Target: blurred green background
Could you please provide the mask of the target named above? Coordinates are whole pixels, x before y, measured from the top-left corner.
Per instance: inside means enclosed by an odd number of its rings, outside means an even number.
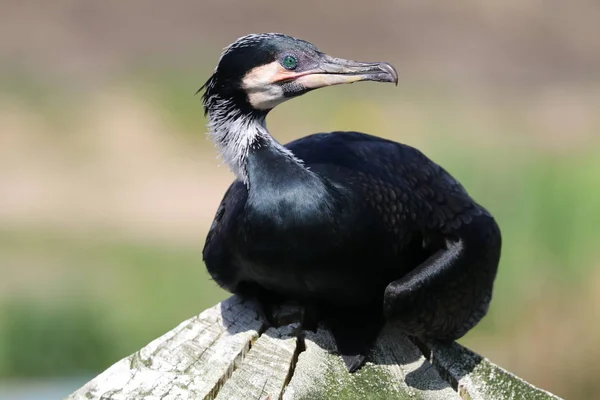
[[[0,398],[61,398],[110,365],[226,296],[207,276],[201,258],[203,241],[217,206],[233,176],[221,162],[207,137],[199,96],[193,96],[213,69],[222,48],[244,34],[278,30],[310,41],[331,55],[353,59],[390,61],[399,69],[400,86],[363,84],[321,90],[280,106],[269,118],[270,131],[283,142],[317,131],[360,130],[414,145],[450,171],[497,218],[504,235],[503,255],[490,314],[461,342],[536,385],[570,399],[590,399],[600,390],[600,250],[597,243],[600,235],[600,3],[596,1],[547,2],[514,0],[493,3],[468,0],[453,4],[428,1],[320,1],[284,2],[261,0],[194,1],[151,1],[3,0],[0,15]]]

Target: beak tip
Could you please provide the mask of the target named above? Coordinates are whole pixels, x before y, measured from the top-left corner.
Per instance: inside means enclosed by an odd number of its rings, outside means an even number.
[[[391,78],[390,82],[393,82],[397,87],[398,85],[398,75],[397,70],[390,64],[385,62],[381,62],[379,66],[381,70],[388,74]]]

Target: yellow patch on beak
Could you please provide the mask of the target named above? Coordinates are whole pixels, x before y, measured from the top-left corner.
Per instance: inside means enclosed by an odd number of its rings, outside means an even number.
[[[299,84],[309,89],[315,89],[327,86],[331,86],[335,85],[352,83],[360,81],[364,79],[364,76],[358,75],[327,74],[321,73],[313,73],[309,74],[303,75],[295,79]]]

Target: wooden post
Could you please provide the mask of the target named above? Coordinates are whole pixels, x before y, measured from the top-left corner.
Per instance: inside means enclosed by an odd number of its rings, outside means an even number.
[[[502,399],[529,400],[559,399],[558,397],[537,388],[457,344],[446,346],[435,344],[417,346],[406,337],[388,328],[382,333],[365,366],[354,374],[348,374],[341,359],[334,351],[335,345],[331,334],[321,327],[315,332],[303,332],[298,336],[298,324],[293,322],[278,328],[264,330],[253,303],[234,296],[188,320],[132,355],[116,363],[68,397],[68,399],[164,399],[238,400],[261,399],[267,400],[372,399]]]

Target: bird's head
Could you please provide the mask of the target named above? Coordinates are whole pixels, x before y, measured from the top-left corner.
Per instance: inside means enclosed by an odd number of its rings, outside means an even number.
[[[206,89],[203,98],[205,110],[209,114],[226,104],[232,106],[245,113],[265,114],[277,105],[289,99],[322,87],[364,81],[392,82],[397,84],[398,77],[395,69],[390,64],[382,62],[359,62],[330,57],[319,50],[311,43],[282,34],[267,33],[247,35],[239,39],[225,49],[213,74],[202,88]]]

